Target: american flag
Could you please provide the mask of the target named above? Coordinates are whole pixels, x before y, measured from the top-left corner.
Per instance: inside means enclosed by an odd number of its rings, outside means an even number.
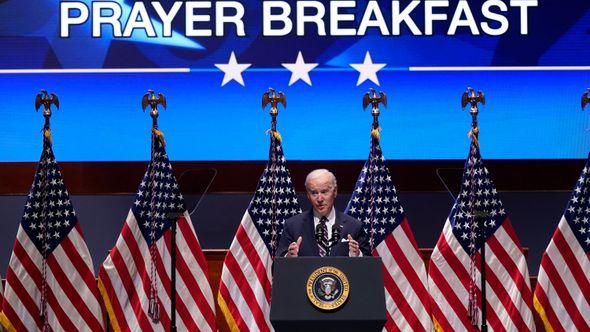
[[[480,302],[480,242],[477,238],[480,232],[474,217],[476,213],[488,215],[484,219],[486,251],[487,326],[491,330],[528,331],[535,330],[532,312],[532,298],[526,261],[519,242],[487,169],[484,165],[477,144],[472,142],[469,155],[465,165],[460,193],[455,202],[431,257],[429,265],[429,287],[433,302],[431,308],[435,328],[447,331],[456,330],[478,330],[472,325],[469,313],[470,291],[475,297],[474,317],[481,319]]]
[[[17,232],[17,236],[7,272],[4,296],[2,322],[8,331],[39,331],[43,330],[66,331],[86,330],[91,331],[104,331],[103,313],[99,302],[99,295],[93,270],[93,264],[67,190],[65,186],[48,137],[44,138],[43,151],[36,172],[33,184],[27,198],[22,219]]]
[[[432,329],[426,269],[403,209],[400,203],[381,149],[378,138],[372,138],[369,156],[358,178],[354,191],[345,212],[361,221],[366,232],[369,236],[369,242],[374,256],[381,256],[383,263],[383,269],[387,315],[387,321],[383,330],[390,331],[428,331]]]
[[[258,183],[256,191],[244,215],[224,261],[219,289],[218,300],[219,306],[232,330],[247,331],[271,331],[272,327],[269,320],[270,310],[270,301],[272,282],[271,268],[285,219],[302,212],[287,167],[281,144],[280,137],[277,132],[272,131],[269,156],[269,160]]]
[[[152,148],[152,157],[117,242],[104,262],[99,273],[99,287],[107,309],[111,323],[115,330],[128,331],[166,331],[170,329],[171,313],[170,309],[171,295],[171,228],[173,221],[177,222],[176,249],[176,314],[178,331],[215,331],[215,305],[209,281],[207,265],[166,152],[162,142],[154,136]]]
[[[590,262],[589,258],[590,244],[590,160],[583,169],[574,189],[566,209],[542,258],[534,298],[534,305],[545,326],[547,331],[590,331]]]

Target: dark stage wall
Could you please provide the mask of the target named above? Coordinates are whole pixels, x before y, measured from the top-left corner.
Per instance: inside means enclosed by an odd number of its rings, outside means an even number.
[[[528,264],[531,275],[536,275],[542,254],[546,247],[565,208],[571,192],[564,191],[500,191],[501,197],[523,246],[529,247]],[[108,251],[114,244],[133,201],[135,195],[72,195],[72,200],[88,244],[96,270],[104,259]],[[205,249],[223,249],[228,248],[253,193],[215,193],[205,195],[192,217],[200,242]],[[420,247],[434,247],[453,203],[451,197],[446,192],[407,192],[401,191],[399,196]],[[22,214],[26,195],[5,195],[0,197],[0,275],[4,275]],[[341,192],[338,197],[337,208],[343,210],[350,196],[350,192]],[[186,196],[188,207],[192,209],[198,200],[198,196]],[[304,194],[300,194],[302,203],[308,207]]]

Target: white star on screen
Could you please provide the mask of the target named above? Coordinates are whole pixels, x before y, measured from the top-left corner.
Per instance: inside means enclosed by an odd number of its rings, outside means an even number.
[[[311,86],[312,84],[309,73],[317,67],[320,63],[306,63],[303,56],[302,51],[298,51],[297,57],[294,63],[280,63],[284,68],[288,69],[291,73],[290,79],[288,85],[291,86],[300,80]],[[227,63],[215,64],[213,65],[223,72],[224,76],[221,85],[222,87],[233,80],[245,87],[245,82],[241,74],[253,64],[249,63],[239,63],[234,52],[232,51]],[[368,80],[379,86],[380,84],[377,73],[387,65],[384,63],[373,63],[369,50],[367,51],[364,58],[363,63],[354,63],[349,65],[358,72],[358,77],[356,85],[358,86]],[[275,70],[273,67],[271,70]]]
[[[309,72],[317,66],[318,66],[318,63],[305,63],[301,50],[299,52],[295,63],[282,63],[282,66],[288,69],[291,73],[291,77],[289,82],[289,86],[290,86],[299,80],[302,80],[310,86],[312,85],[311,80],[309,76]]]
[[[234,80],[241,85],[245,86],[242,76],[242,72],[252,65],[243,63],[242,64],[238,63],[234,52],[232,50],[229,60],[227,64],[214,64],[217,68],[224,72],[223,80],[221,86],[225,85],[232,80]]]
[[[357,82],[357,86],[358,86],[367,80],[369,80],[379,86],[380,84],[376,73],[387,65],[384,63],[373,63],[372,59],[369,52],[367,50],[364,60],[362,64],[350,64],[350,66],[359,72],[359,76]]]

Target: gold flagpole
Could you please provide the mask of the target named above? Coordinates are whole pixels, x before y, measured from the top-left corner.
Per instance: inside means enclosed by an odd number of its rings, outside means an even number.
[[[41,291],[40,318],[43,323],[43,331],[49,331],[50,327],[47,315],[47,292],[48,288],[47,281],[47,259],[49,246],[47,242],[49,235],[46,233],[49,228],[46,217],[48,215],[47,208],[47,173],[45,169],[40,172],[39,189],[42,193],[41,233],[42,237],[42,270]],[[53,93],[49,94],[46,90],[42,89],[36,96],[35,101],[35,109],[38,112],[42,105],[44,107],[43,114],[45,121],[42,129],[43,137],[43,149],[51,148],[51,135],[50,120],[52,113],[51,106],[55,105],[56,109],[59,109],[59,100],[57,95]],[[47,160],[41,160],[40,163],[45,163]]]
[[[59,99],[57,95],[53,93],[49,94],[46,90],[42,89],[36,96],[35,101],[35,108],[37,113],[42,105],[44,107],[43,114],[45,121],[42,131],[45,139],[50,143],[51,143],[50,119],[52,115],[51,105],[55,105],[56,109],[59,109]]]
[[[370,88],[368,92],[363,96],[363,111],[366,110],[368,105],[372,105],[371,113],[373,117],[373,120],[371,132],[371,136],[379,141],[380,135],[380,128],[379,121],[380,111],[378,107],[380,103],[385,107],[387,107],[387,97],[385,93],[381,91],[377,94],[376,89]]]
[[[148,314],[154,323],[159,323],[161,318],[157,287],[157,272],[155,264],[157,253],[156,241],[155,237],[157,225],[156,218],[156,206],[155,202],[156,194],[156,177],[155,166],[151,164],[149,178],[150,176],[151,203],[150,201],[151,217],[150,224],[150,248],[149,246],[151,260],[150,277],[150,289],[148,309]],[[146,94],[142,97],[142,108],[144,112],[149,105],[150,109],[150,115],[152,120],[151,159],[151,163],[154,163],[157,156],[156,149],[159,143],[163,148],[165,145],[164,134],[158,129],[158,120],[159,114],[158,105],[162,105],[165,110],[167,107],[167,102],[164,94],[160,93],[156,94],[153,90],[149,89]],[[171,273],[170,280],[171,278],[170,327],[170,331],[176,331],[176,220],[173,220],[171,227],[171,265],[170,269]]]
[[[373,122],[371,126],[371,142],[370,149],[369,166],[367,170],[366,181],[370,190],[369,199],[372,206],[374,203],[374,186],[375,180],[374,167],[374,161],[373,154],[375,149],[379,148],[380,136],[380,132],[381,130],[379,122],[380,111],[379,108],[379,104],[381,104],[385,107],[387,107],[387,97],[385,93],[381,91],[378,94],[375,89],[371,88],[364,94],[362,104],[364,112],[368,106],[371,105],[371,114],[373,118]],[[375,234],[369,231],[369,243],[371,251],[373,251],[375,243]],[[374,227],[375,218],[374,211],[371,211],[370,218],[370,228]]]
[[[269,88],[262,96],[262,109],[264,110],[269,103],[271,106],[269,112],[271,119],[271,127],[269,130],[271,137],[270,158],[273,162],[273,166],[276,161],[277,142],[280,143],[282,139],[276,128],[277,118],[279,112],[277,107],[280,102],[285,109],[287,105],[286,96],[283,92],[276,92],[273,88]],[[271,251],[271,256],[274,257],[278,242],[276,238],[280,231],[277,227],[277,220],[276,185],[278,184],[277,171],[276,167],[272,166],[268,171],[270,179],[269,180],[272,185],[271,213],[271,223],[272,233],[271,244],[272,244]]]
[[[472,185],[469,197],[471,209],[470,212],[473,218],[471,224],[471,247],[476,248],[475,242],[479,239],[481,249],[480,266],[480,283],[481,297],[480,301],[481,313],[481,326],[480,331],[487,332],[486,287],[486,264],[485,231],[485,218],[490,216],[482,211],[475,211],[475,194],[473,187]],[[478,104],[485,105],[485,96],[481,90],[476,94],[474,89],[469,86],[462,96],[461,100],[461,104],[463,108],[470,104],[470,114],[472,118],[472,124],[468,135],[472,141],[475,149],[479,149],[479,145],[478,138],[479,130],[477,117],[479,113]],[[476,308],[477,302],[475,291],[475,249],[472,249],[471,255],[470,271],[471,279],[469,293],[468,314],[471,321],[472,325],[477,326],[478,320],[478,316]],[[475,166],[475,162],[471,162],[471,172],[473,178],[473,169]]]

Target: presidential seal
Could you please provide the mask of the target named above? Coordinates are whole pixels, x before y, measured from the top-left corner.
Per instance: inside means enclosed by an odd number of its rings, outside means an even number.
[[[308,298],[315,307],[319,309],[329,311],[338,309],[345,303],[349,295],[350,290],[349,286],[349,282],[345,274],[340,270],[334,267],[327,266],[325,267],[321,267],[312,272],[307,281],[306,287]]]

